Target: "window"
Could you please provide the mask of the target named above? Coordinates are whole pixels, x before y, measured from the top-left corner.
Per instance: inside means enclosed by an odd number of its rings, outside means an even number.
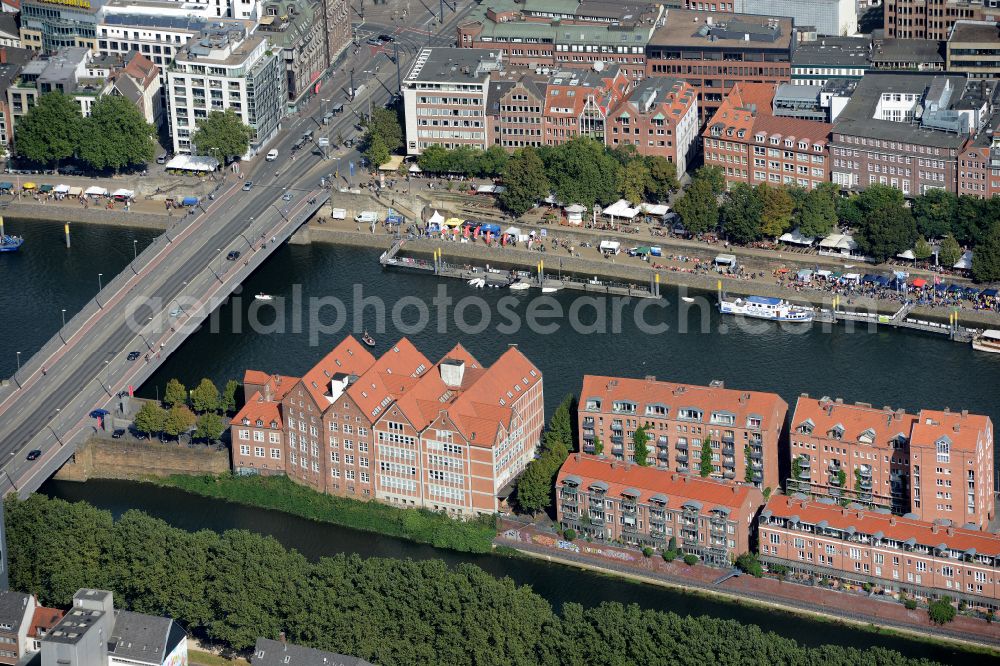
[[[942,438],[942,439],[938,441],[936,445],[937,455],[937,462],[946,463],[950,462],[950,444],[947,439]]]
[[[238,436],[240,440],[248,440],[250,439],[249,430],[245,429],[241,429]]]
[[[271,458],[276,460],[280,460],[281,456],[281,452],[280,449],[276,448],[271,448],[270,451],[270,456]]]
[[[250,453],[250,446],[245,444],[241,444],[240,447],[240,454],[243,455],[249,455]]]

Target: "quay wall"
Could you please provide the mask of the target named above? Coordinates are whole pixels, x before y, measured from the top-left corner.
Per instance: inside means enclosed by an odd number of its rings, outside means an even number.
[[[164,477],[176,474],[197,475],[227,473],[230,469],[230,456],[227,448],[218,449],[201,445],[190,446],[173,442],[163,443],[156,440],[113,439],[102,437],[92,437],[79,447],[74,455],[55,475],[56,479],[82,482],[91,479],[114,479],[137,480],[150,477]]]

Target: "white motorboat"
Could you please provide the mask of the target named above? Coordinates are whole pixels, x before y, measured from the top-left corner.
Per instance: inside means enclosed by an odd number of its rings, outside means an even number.
[[[721,298],[719,304],[720,312],[724,314],[743,315],[749,317],[785,322],[811,322],[814,317],[814,309],[806,307],[793,305],[782,299],[777,298],[754,296],[749,296],[745,298],[737,298],[731,301]]]
[[[273,300],[275,296],[263,293],[259,293],[255,295],[255,300],[269,301]]]
[[[517,282],[510,285],[509,287],[511,290],[520,291],[524,290],[529,289],[531,285],[525,282]]]
[[[681,297],[681,300],[686,303],[691,303],[695,302],[695,298],[691,297]]]
[[[475,288],[483,288],[486,286],[486,282],[485,278],[473,278],[468,281],[468,285]]]
[[[554,293],[560,291],[560,287],[547,286],[542,288],[542,293]]]
[[[973,338],[972,343],[973,350],[991,353],[1000,353],[1000,330],[988,329]]]

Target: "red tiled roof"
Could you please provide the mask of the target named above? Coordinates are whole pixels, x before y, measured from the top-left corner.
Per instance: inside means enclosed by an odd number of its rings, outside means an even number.
[[[766,504],[764,516],[769,511],[771,515],[783,518],[797,517],[801,523],[813,525],[825,520],[830,528],[843,530],[853,526],[857,533],[872,535],[882,531],[885,538],[902,541],[912,538],[919,544],[934,548],[943,543],[953,550],[964,552],[974,548],[978,554],[1000,556],[1000,535],[974,530],[936,526],[933,523],[868,511],[844,508],[835,505],[797,499],[787,496],[774,496]]]
[[[777,134],[784,138],[794,138],[798,140],[805,140],[810,144],[825,145],[833,126],[833,124],[796,118],[772,116],[769,111],[764,113],[759,113],[753,125],[753,134],[762,132],[769,136]]]
[[[797,401],[791,424],[793,436],[804,423],[811,421],[813,425],[813,435],[824,437],[838,425],[843,428],[842,441],[857,442],[861,434],[868,430],[872,431],[872,446],[879,448],[891,448],[890,441],[901,434],[909,439],[912,425],[917,417],[899,410],[890,410],[874,408],[868,405],[847,404],[826,399],[818,399],[800,396]]]
[[[796,118],[773,116],[772,111],[772,103],[776,88],[775,84],[742,82],[735,84],[702,132],[704,137],[719,136],[712,134],[711,128],[715,125],[746,131],[741,139],[743,143],[752,142],[755,134],[762,132],[769,137],[776,134],[780,136],[806,140],[811,144],[825,145],[832,128],[832,124]],[[732,139],[739,138],[735,134],[731,137],[724,133],[721,138]]]
[[[762,429],[782,429],[787,405],[778,394],[756,391],[750,391],[657,381],[650,379],[619,378],[603,376],[585,375],[580,397],[581,406],[590,398],[599,398],[603,401],[601,411],[610,411],[612,401],[621,400],[635,401],[639,406],[636,413],[641,416],[644,412],[643,405],[658,403],[670,408],[669,416],[674,419],[679,408],[696,408],[702,410],[704,422],[708,421],[712,411],[725,411],[733,413],[736,418],[735,427],[745,427],[745,418],[752,415],[771,420],[762,420]]]
[[[920,413],[917,421],[914,425],[911,436],[911,446],[933,446],[944,435],[951,441],[952,450],[961,450],[975,452],[980,444],[993,456],[992,423],[990,417],[959,412],[931,410],[923,409]]]
[[[604,481],[608,486],[607,497],[619,497],[625,489],[634,488],[641,492],[640,500],[645,501],[655,494],[665,495],[668,499],[668,506],[678,507],[686,501],[691,500],[702,503],[705,512],[711,511],[714,507],[719,506],[732,510],[741,508],[749,502],[763,501],[760,491],[749,485],[735,484],[674,473],[668,471],[585,456],[570,455],[558,473],[557,485],[562,484],[566,477],[575,476],[581,479],[579,486],[586,490],[594,481]]]
[[[264,423],[267,428],[273,420],[278,424],[278,428],[282,427],[283,422],[280,410],[280,402],[297,383],[300,378],[278,375],[265,376],[265,381],[259,383],[264,387],[248,397],[243,407],[231,420],[231,425],[237,425],[242,423],[244,419],[249,419],[250,423],[254,423],[259,420]],[[270,400],[264,399],[269,392]]]
[[[27,635],[36,638],[40,637],[39,630],[47,632],[59,622],[63,618],[64,614],[62,610],[40,606],[36,606]]]
[[[262,385],[267,382],[271,375],[262,371],[246,369],[243,380],[243,384]]]
[[[329,403],[325,396],[331,380],[332,376],[340,373],[360,376],[375,363],[375,358],[357,339],[349,335],[318,363],[302,377],[302,385],[310,394],[321,411],[327,407]]]
[[[407,338],[402,338],[399,342],[375,361],[358,379],[349,386],[347,392],[363,412],[372,420],[378,417],[372,413],[385,399],[395,400],[418,381],[418,377],[430,369],[431,363]]]

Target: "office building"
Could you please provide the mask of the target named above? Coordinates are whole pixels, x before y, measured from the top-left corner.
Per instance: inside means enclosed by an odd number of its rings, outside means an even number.
[[[557,520],[563,528],[598,541],[620,541],[631,545],[667,548],[673,540],[683,553],[696,555],[705,563],[715,566],[730,566],[738,555],[749,551],[757,513],[764,500],[760,490],[748,484],[727,484],[716,480],[658,470],[612,459],[571,454],[559,471],[556,481]]]
[[[591,457],[600,453],[615,460],[635,462],[634,440],[636,429],[645,427],[649,453],[647,460],[651,467],[664,473],[699,474],[702,457],[709,454],[712,462],[711,478],[752,484],[761,489],[779,487],[778,444],[788,406],[777,394],[728,389],[720,382],[702,386],[657,381],[653,378],[638,379],[585,375],[580,395],[579,420],[580,450]]]
[[[684,81],[663,77],[651,77],[638,83],[610,114],[610,132],[606,137],[606,144],[613,148],[631,144],[639,154],[662,157],[675,164],[678,178],[684,175],[698,139],[699,120],[697,95],[691,86]]]
[[[22,46],[42,51],[50,54],[69,47],[79,47],[97,50],[96,28],[103,0],[21,0],[21,24],[20,33]]]
[[[200,120],[213,111],[232,110],[252,131],[247,157],[257,154],[279,132],[287,103],[285,64],[281,50],[276,50],[264,34],[250,34],[248,28],[237,24],[218,28],[210,27],[179,49],[168,72],[168,97],[174,153],[192,154],[197,150],[191,141]]]
[[[822,86],[832,79],[859,81],[869,69],[870,40],[862,37],[825,37],[814,41],[802,41],[797,44],[792,55],[791,64],[791,83],[798,85],[815,85]]]
[[[875,31],[872,36],[872,47],[869,55],[870,71],[878,71],[941,72],[945,67],[944,42],[919,39],[887,38]]]
[[[945,67],[949,74],[963,74],[973,79],[991,79],[1000,78],[1000,23],[988,22],[957,21],[953,27],[946,42]]]
[[[942,41],[946,40],[951,29],[957,21],[964,20],[982,21],[1000,18],[1000,0],[884,0],[884,30],[887,37]]]
[[[858,23],[856,0],[809,0],[805,2],[798,0],[724,0],[717,2],[702,0],[686,0],[686,7],[692,10],[730,12],[745,14],[793,18],[796,27],[803,26],[810,26],[820,35],[842,36],[856,34]]]
[[[302,2],[298,0],[285,0],[265,3],[256,32],[267,36],[273,45],[282,51],[285,70],[289,112],[294,112],[298,105],[307,100],[315,93],[317,83],[325,73],[329,64],[322,15],[323,7],[317,2]]]
[[[348,45],[352,43],[352,10],[350,0],[322,0],[322,12],[327,52],[326,61],[332,65],[337,63],[341,55],[345,53]]]

